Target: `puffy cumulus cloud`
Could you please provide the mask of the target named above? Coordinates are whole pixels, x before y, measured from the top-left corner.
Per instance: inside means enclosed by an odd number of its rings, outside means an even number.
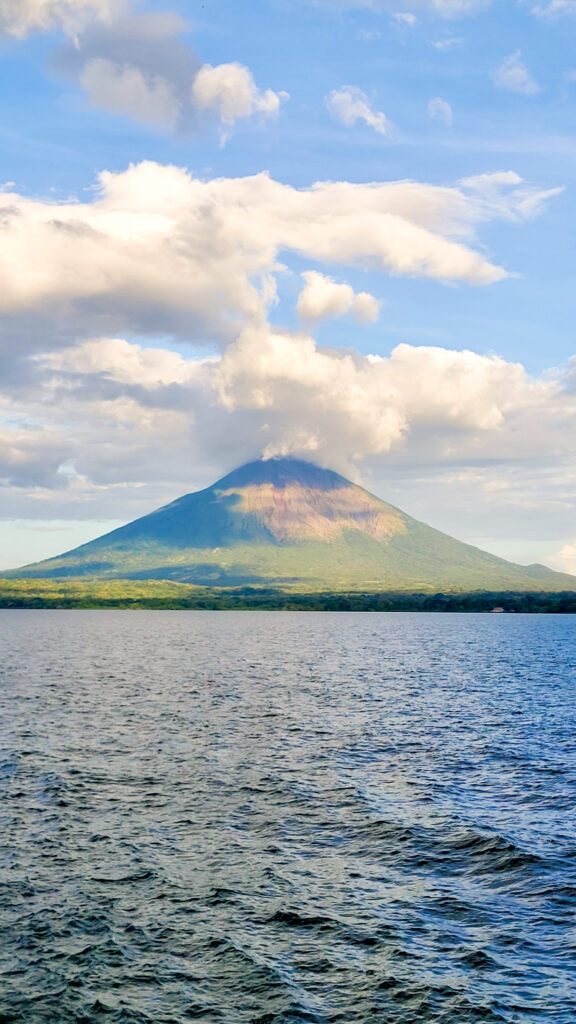
[[[287,94],[258,88],[249,69],[235,62],[214,66],[200,63],[183,36],[190,28],[189,24],[176,15],[168,13],[151,13],[118,17],[110,23],[94,22],[72,41],[61,47],[55,58],[56,68],[79,82],[86,91],[91,105],[111,113],[130,117],[147,125],[182,132],[196,128],[206,119],[217,120],[229,130],[237,120],[249,118],[256,113],[263,117],[275,116]]]
[[[200,110],[214,111],[225,125],[232,125],[238,118],[246,118],[257,112],[265,116],[272,116],[278,113],[281,101],[288,98],[287,92],[279,94],[269,89],[263,91],[259,90],[249,69],[236,62],[214,66],[207,64],[200,68],[192,84],[191,95],[193,104]]]
[[[556,396],[557,384],[530,380],[522,366],[471,352],[399,345],[388,358],[361,355],[356,351],[318,348],[311,336],[264,329],[247,329],[214,368],[214,381],[223,405],[229,409],[258,409],[265,413],[270,436],[267,453],[315,451],[331,465],[343,458],[345,465],[406,445],[408,434],[422,430],[438,441],[463,447],[463,435],[478,437],[500,433],[516,414],[544,406]]]
[[[381,304],[375,297],[366,292],[355,293],[352,287],[345,283],[339,283],[327,276],[315,271],[309,271],[301,274],[306,283],[298,298],[297,309],[299,316],[303,319],[313,321],[340,316],[350,313],[361,323],[375,322],[378,318]]]
[[[384,113],[373,109],[368,96],[355,86],[345,86],[334,90],[326,97],[326,104],[331,115],[347,127],[353,127],[359,120],[379,134],[385,136],[389,135],[392,127],[390,122]]]
[[[32,451],[38,441],[40,482],[47,480],[43,466],[53,465],[59,484],[83,479],[101,487],[126,482],[164,480],[182,472],[183,459],[193,456],[201,462],[224,455],[228,465],[262,453],[314,454],[316,460],[345,470],[386,456],[408,466],[415,461],[437,466],[486,461],[540,459],[576,451],[576,406],[572,368],[555,377],[531,378],[521,365],[467,351],[400,345],[387,357],[361,355],[357,350],[318,346],[310,334],[286,332],[264,324],[247,327],[219,358],[190,358],[161,348],[148,348],[117,338],[97,339],[34,359],[37,376],[24,405],[15,397],[0,404],[0,415],[12,426],[3,432],[1,444],[10,448],[14,476],[22,466],[27,487],[30,473],[14,442],[17,427]],[[46,437],[53,447],[53,457],[46,458]],[[61,466],[72,466],[74,472],[62,477]],[[150,466],[143,455],[149,446]]]
[[[0,33],[22,39],[34,31],[44,32],[58,27],[70,32],[76,32],[91,20],[98,19],[108,21],[125,7],[123,0],[0,0]]]
[[[521,51],[516,51],[504,60],[498,69],[492,75],[493,82],[498,87],[513,92],[529,96],[535,95],[540,91],[540,87],[532,77],[528,69],[521,59]]]
[[[103,338],[96,340],[90,340],[63,351],[48,354],[38,359],[40,365],[49,370],[58,371],[69,379],[76,379],[80,376],[89,378],[95,375],[124,384],[152,390],[171,385],[188,385],[195,381],[204,365],[210,365],[212,360],[190,360],[171,350],[160,348],[146,348],[119,338]]]
[[[103,172],[92,201],[86,203],[39,200],[8,192],[0,193],[0,310],[3,314],[4,352],[15,356],[14,338],[37,349],[45,344],[45,317],[51,316],[54,345],[68,342],[72,337],[132,332],[148,335],[167,335],[201,343],[229,343],[246,323],[264,321],[275,293],[275,277],[281,270],[280,257],[292,253],[319,263],[379,269],[383,272],[483,285],[503,279],[507,273],[474,248],[474,230],[480,222],[494,218],[520,219],[534,215],[548,194],[528,187],[513,173],[469,179],[457,187],[440,187],[411,182],[359,184],[327,182],[300,189],[279,183],[265,174],[235,179],[196,180],[182,169],[146,162],[119,173]]]
[[[453,111],[449,102],[440,97],[435,97],[429,101],[427,108],[428,115],[430,119],[438,121],[447,127],[451,127],[453,122]]]

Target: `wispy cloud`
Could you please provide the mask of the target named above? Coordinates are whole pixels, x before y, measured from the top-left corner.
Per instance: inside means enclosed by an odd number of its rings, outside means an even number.
[[[396,11],[392,16],[397,23],[411,28],[415,26],[417,22],[416,16],[413,12],[405,11]]]
[[[451,37],[437,40],[433,40],[431,44],[435,49],[442,51],[446,51],[457,48],[462,45],[462,39],[459,37]]]
[[[368,96],[355,86],[344,86],[333,91],[325,98],[328,109],[334,118],[338,120],[347,127],[353,127],[359,120],[379,134],[387,137],[392,129],[392,124],[384,113],[374,109]]]
[[[453,123],[453,111],[450,103],[441,97],[435,97],[429,101],[427,108],[429,118],[438,121],[447,127],[451,127]]]
[[[550,2],[542,4],[538,4],[532,7],[532,13],[538,17],[551,19],[566,16],[576,16],[576,0],[550,0]]]
[[[503,89],[528,96],[536,95],[540,90],[540,86],[532,77],[527,67],[522,61],[520,51],[516,51],[504,60],[500,67],[492,74],[493,81],[496,86]]]

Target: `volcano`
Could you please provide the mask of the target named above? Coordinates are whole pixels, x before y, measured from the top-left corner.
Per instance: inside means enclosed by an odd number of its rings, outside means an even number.
[[[312,590],[417,591],[555,591],[576,590],[576,576],[554,572],[542,565],[519,566],[454,539],[418,521],[334,472],[291,457],[254,461],[239,468],[206,489],[185,496],[141,518],[62,555],[7,573],[3,577],[167,580],[210,586],[296,586]]]

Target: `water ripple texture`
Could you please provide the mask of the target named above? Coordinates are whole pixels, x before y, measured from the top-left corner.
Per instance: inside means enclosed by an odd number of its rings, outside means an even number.
[[[573,1024],[576,1019],[576,618],[564,616],[254,613],[238,612],[0,611],[0,921],[0,1023],[5,1024],[305,1024]]]

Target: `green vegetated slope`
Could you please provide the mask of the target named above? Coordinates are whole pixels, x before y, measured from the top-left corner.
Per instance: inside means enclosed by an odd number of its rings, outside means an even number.
[[[184,497],[98,539],[55,558],[4,574],[4,578],[40,578],[122,580],[160,580],[206,587],[274,586],[296,591],[364,592],[513,591],[576,591],[576,577],[555,572],[543,566],[522,567],[458,541],[418,521],[333,472],[293,458],[253,462],[238,469],[209,488]]]

